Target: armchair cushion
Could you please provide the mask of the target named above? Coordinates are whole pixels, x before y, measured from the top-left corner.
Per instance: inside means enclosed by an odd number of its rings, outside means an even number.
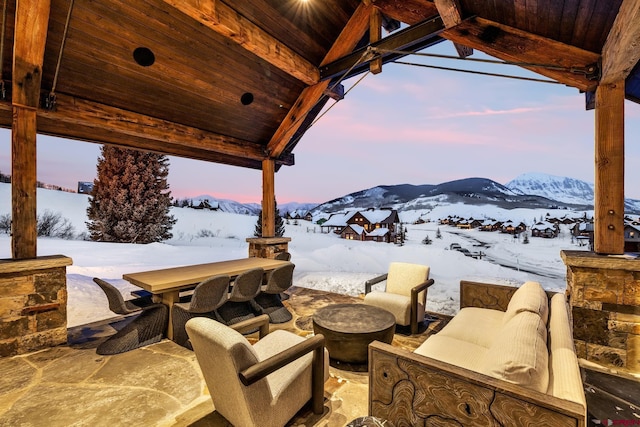
[[[390,312],[395,316],[397,324],[405,326],[409,325],[411,321],[411,300],[410,296],[401,295],[392,293],[377,291],[373,291],[366,295],[364,301],[367,304],[380,307]],[[423,304],[418,303],[417,308],[418,309],[417,316],[418,321],[423,321],[425,309]]]
[[[392,262],[389,266],[386,288],[386,292],[409,296],[413,287],[428,280],[429,276],[430,267],[425,265],[397,262]],[[420,297],[418,301],[422,301]]]

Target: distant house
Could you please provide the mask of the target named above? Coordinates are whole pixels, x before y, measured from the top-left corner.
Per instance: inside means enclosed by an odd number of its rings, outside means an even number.
[[[347,226],[347,221],[353,214],[353,212],[349,212],[347,213],[340,213],[332,214],[326,221],[321,224],[321,232],[325,232],[325,227],[327,233],[331,231],[338,233],[340,233],[343,228]]]
[[[92,191],[94,186],[93,182],[78,182],[78,187],[77,192],[83,194],[90,194]]]
[[[509,220],[502,224],[501,231],[501,232],[511,234],[518,234],[522,232],[526,231],[526,226],[527,225],[522,222],[516,225],[513,221]]]
[[[194,209],[199,209],[218,210],[219,208],[219,204],[217,201],[209,202],[208,198],[203,200],[201,200],[199,204],[193,206]]]
[[[501,221],[491,220],[484,220],[480,226],[480,230],[483,231],[495,231],[500,230],[503,224]]]
[[[365,240],[366,234],[365,229],[361,226],[353,224],[348,224],[350,225],[345,226],[340,233],[341,238],[349,240]]]
[[[624,252],[640,252],[640,226],[634,225],[630,223],[626,223],[624,227]]]
[[[306,211],[299,210],[295,210],[287,213],[286,216],[287,219],[300,220],[305,220],[310,221],[312,220],[312,216],[310,212]]]
[[[535,237],[554,238],[558,236],[559,229],[557,225],[553,223],[546,221],[541,221],[531,226],[531,236]]]

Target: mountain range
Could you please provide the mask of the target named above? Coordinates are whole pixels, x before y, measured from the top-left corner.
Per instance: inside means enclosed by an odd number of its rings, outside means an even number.
[[[349,194],[320,204],[298,202],[277,205],[281,214],[297,210],[310,211],[314,215],[341,211],[346,209],[377,208],[391,208],[399,211],[428,209],[436,203],[460,203],[476,205],[488,204],[507,209],[520,208],[562,208],[574,210],[592,210],[594,201],[594,185],[577,179],[538,173],[525,173],[503,185],[490,179],[474,177],[446,182],[434,185],[429,184],[419,185],[404,184],[394,185],[381,185]],[[250,214],[259,214],[261,206],[255,203],[243,204],[229,200],[219,200],[214,197],[203,195],[193,200],[207,199],[219,202],[220,209],[227,212]],[[625,199],[625,211],[632,213],[640,213],[640,200]]]

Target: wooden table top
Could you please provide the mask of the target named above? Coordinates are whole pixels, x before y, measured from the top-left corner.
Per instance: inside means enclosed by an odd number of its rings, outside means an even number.
[[[197,284],[205,279],[216,275],[225,274],[233,277],[238,275],[245,271],[255,268],[263,268],[266,272],[276,268],[290,263],[291,262],[264,258],[251,257],[248,258],[169,268],[126,274],[122,277],[131,283],[151,292],[156,294],[179,289]]]
[[[385,330],[395,325],[396,320],[394,315],[388,311],[378,307],[365,304],[358,303],[354,304],[334,304],[318,309],[312,317],[313,323],[325,329],[336,332],[347,334],[367,334]]]

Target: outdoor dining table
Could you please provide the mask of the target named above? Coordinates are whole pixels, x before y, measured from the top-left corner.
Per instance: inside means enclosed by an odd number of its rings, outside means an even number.
[[[291,262],[287,261],[255,257],[246,258],[169,268],[124,274],[123,279],[152,293],[155,301],[161,302],[169,307],[169,321],[167,327],[167,337],[172,339],[172,307],[174,303],[179,302],[179,291],[191,288],[207,278],[217,275],[227,274],[232,278],[246,271],[256,268],[262,268],[267,272]]]

